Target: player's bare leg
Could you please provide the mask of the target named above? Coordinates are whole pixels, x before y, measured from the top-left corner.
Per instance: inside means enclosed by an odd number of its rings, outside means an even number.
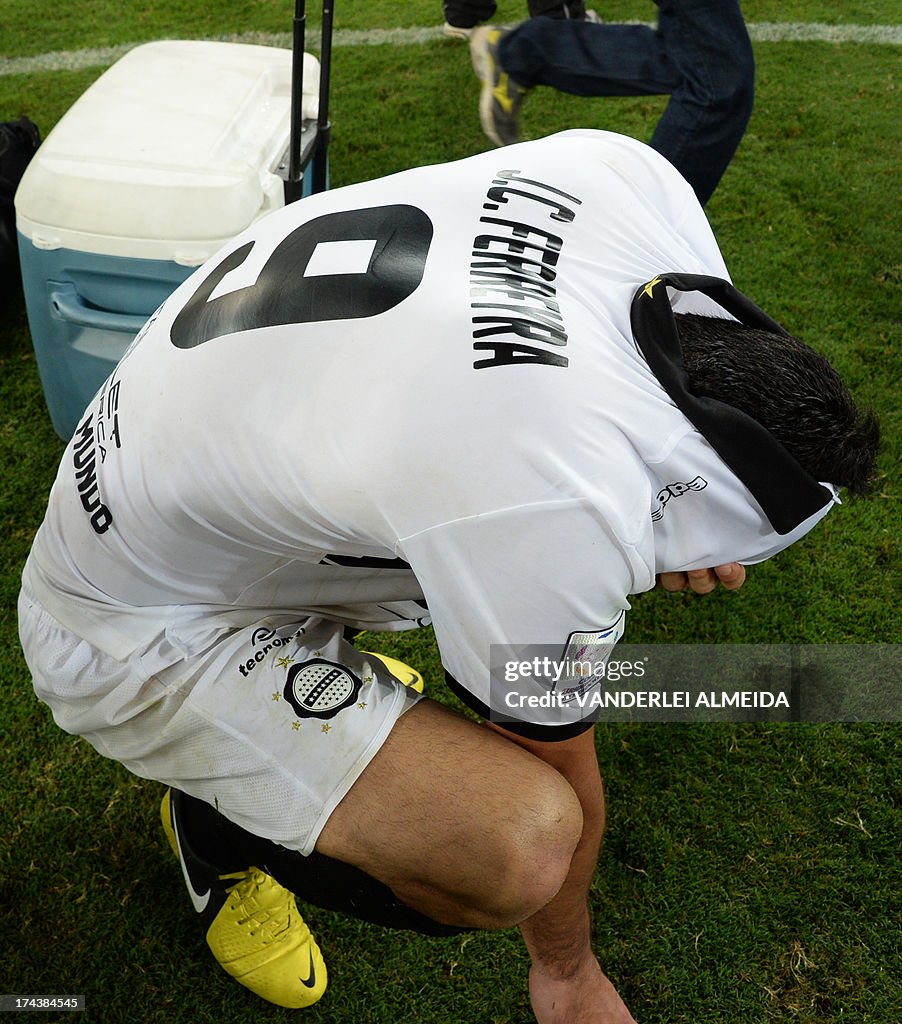
[[[604,804],[592,732],[561,744],[532,744],[472,723],[430,702],[422,702],[401,718],[383,748],[333,814],[316,845],[319,852],[352,863],[390,886],[398,896],[421,912],[447,923],[489,928],[519,923],[532,958],[530,993],[538,1024],[634,1024],[634,1020],[592,955],[587,896],[604,826]]]
[[[550,764],[567,778],[580,800],[584,818],[583,832],[572,860],[568,878],[553,900],[520,926],[532,960],[529,981],[531,1002],[538,1024],[635,1024],[635,1020],[595,958],[591,945],[591,926],[587,896],[597,861],[605,824],[604,794],[594,744],[594,729],[571,740],[558,743],[538,743],[510,737]]]
[[[582,812],[572,788],[557,771],[501,736],[425,699],[400,718],[382,748],[330,817],[315,847],[318,852],[356,866],[389,886],[402,901],[442,923],[483,928],[498,928],[517,924],[536,913],[554,897],[568,876],[572,856],[582,833]]]

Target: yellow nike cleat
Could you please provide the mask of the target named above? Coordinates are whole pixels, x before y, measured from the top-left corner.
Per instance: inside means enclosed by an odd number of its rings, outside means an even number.
[[[419,672],[401,661],[380,653],[365,651],[360,652],[380,660],[392,675],[404,685],[420,693],[424,693],[424,678]]]
[[[179,859],[191,899],[206,929],[206,941],[215,958],[227,973],[263,999],[285,1008],[303,1008],[319,1001],[327,986],[327,970],[319,948],[297,909],[294,896],[271,876],[254,866],[239,872],[221,874],[195,854],[187,844],[180,818],[181,793],[167,789],[161,804],[161,820],[170,846]]]
[[[513,80],[499,64],[499,44],[506,31],[495,27],[484,26],[475,29],[470,39],[471,58],[475,72],[482,82],[480,101],[480,118],[483,129],[488,138],[498,146],[504,146],[520,141],[519,118],[520,108],[528,90]]]

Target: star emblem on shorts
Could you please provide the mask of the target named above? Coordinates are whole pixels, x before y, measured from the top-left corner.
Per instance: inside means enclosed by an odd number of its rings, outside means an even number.
[[[288,656],[279,657],[276,661],[276,666],[280,668],[286,668],[292,663],[294,659]]]
[[[367,708],[367,702],[358,702],[357,707],[362,710]]]
[[[324,723],[321,728],[322,733],[327,733],[329,732],[331,727],[328,723]]]
[[[300,723],[296,721],[291,724],[292,729],[296,731],[300,729]]]
[[[272,694],[272,699],[274,702],[278,702],[281,698],[280,693],[276,692]]]

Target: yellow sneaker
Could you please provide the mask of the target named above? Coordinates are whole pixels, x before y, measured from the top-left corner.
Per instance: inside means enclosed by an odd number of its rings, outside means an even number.
[[[424,680],[422,675],[410,666],[396,659],[380,653],[365,651],[360,652],[381,661],[392,675],[404,685],[420,693],[424,693]]]
[[[301,1008],[311,1005],[321,998],[327,986],[327,970],[319,948],[297,909],[294,896],[271,876],[254,866],[239,872],[220,874],[191,850],[179,822],[181,793],[167,789],[161,804],[161,820],[169,844],[179,859],[191,899],[206,929],[206,941],[216,959],[226,972],[263,999],[285,1008]]]
[[[499,44],[506,33],[506,29],[489,26],[482,26],[474,30],[470,40],[471,57],[475,73],[482,83],[480,99],[480,118],[483,129],[488,138],[498,146],[506,146],[520,141],[519,115],[523,101],[529,90],[513,80],[499,63]]]

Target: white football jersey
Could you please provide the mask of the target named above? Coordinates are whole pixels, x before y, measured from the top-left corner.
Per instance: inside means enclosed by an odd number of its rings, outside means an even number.
[[[729,306],[667,278],[668,273],[729,281],[723,259],[691,188],[661,156],[634,140],[605,132],[576,130],[442,165],[419,168],[304,199],[259,221],[195,273],[163,304],[89,408],[69,444],[26,573],[35,595],[58,620],[116,658],[130,657],[161,629],[189,655],[267,610],[317,614],[368,629],[397,629],[432,621],[445,667],[479,702],[488,703],[491,645],[566,645],[571,635],[621,634],[629,595],[652,588],[657,572],[766,558],[808,530],[831,507],[833,495],[806,479],[809,500],[780,518],[736,467],[727,463],[652,371],[639,308],[731,315]]]

